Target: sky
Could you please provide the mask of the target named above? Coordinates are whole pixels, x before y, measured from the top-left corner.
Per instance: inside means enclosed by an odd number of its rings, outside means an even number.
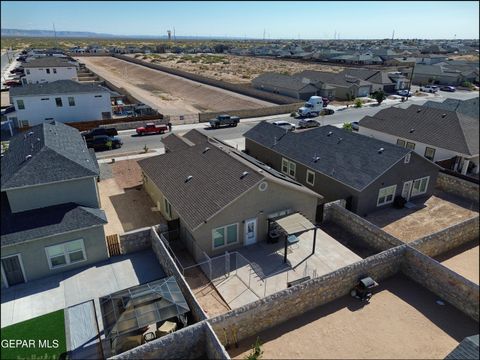
[[[478,39],[479,23],[479,1],[400,1],[396,2],[384,1],[346,1],[318,2],[276,1],[203,2],[119,1],[111,2],[55,1],[21,2],[13,1],[1,1],[1,28],[51,30],[54,22],[57,31],[84,31],[122,35],[166,35],[168,30],[175,29],[176,36],[209,36],[259,38],[276,39],[332,39],[336,36],[341,39],[378,39],[391,38],[394,30],[395,38],[444,39]]]

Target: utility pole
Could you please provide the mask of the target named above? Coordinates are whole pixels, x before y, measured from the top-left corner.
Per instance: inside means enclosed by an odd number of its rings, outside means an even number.
[[[394,38],[395,30],[393,30],[392,37],[392,42],[393,44]]]
[[[176,41],[176,38],[175,27],[173,27],[173,33],[174,41]]]
[[[263,35],[263,40],[265,43],[265,30],[264,28]]]
[[[55,42],[55,48],[58,48],[56,33],[55,24],[53,23],[54,36]]]
[[[416,63],[414,61],[413,66],[410,79],[408,90],[408,94],[410,93],[411,87],[413,81],[413,77],[415,66]],[[409,97],[407,95],[406,100],[407,102]]]

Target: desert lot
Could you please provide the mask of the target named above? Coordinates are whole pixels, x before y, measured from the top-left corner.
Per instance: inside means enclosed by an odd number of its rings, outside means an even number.
[[[77,59],[80,63],[84,63],[87,67],[101,77],[109,81],[118,87],[126,89],[134,97],[163,114],[174,115],[195,114],[201,112],[234,110],[239,109],[252,109],[274,105],[267,102],[196,82],[139,65],[134,64],[111,57],[81,57]]]
[[[262,58],[250,56],[239,56],[223,54],[177,54],[167,53],[165,54],[128,54],[130,56],[164,66],[182,70],[219,80],[235,83],[250,83],[252,79],[266,72],[276,72],[290,75],[299,72],[306,70],[313,70],[331,72],[339,72],[344,69],[339,66],[299,62],[300,61],[266,58]]]

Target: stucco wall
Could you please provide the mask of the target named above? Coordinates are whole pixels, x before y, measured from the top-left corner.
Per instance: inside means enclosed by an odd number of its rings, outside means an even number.
[[[452,271],[431,258],[412,248],[408,247],[405,252],[405,256],[401,268],[404,273],[420,284],[436,294],[442,299],[448,302],[478,322],[479,320],[479,285],[475,284],[469,280]]]
[[[25,77],[27,84],[43,83],[56,81],[59,80],[72,80],[77,81],[77,68],[73,63],[71,67],[58,67],[52,66],[41,68],[28,68],[25,70],[29,70],[30,74],[25,71]],[[48,75],[46,72],[47,67],[50,69],[50,73]],[[53,72],[53,69],[56,69],[56,73]]]
[[[171,214],[171,218],[166,212],[165,205],[164,196],[152,180],[144,172],[143,182],[144,189],[151,198],[153,202],[162,215],[166,220],[171,220],[176,219],[179,217],[172,205],[171,210],[172,210]]]
[[[87,178],[79,179],[67,181],[44,185],[35,186],[11,190],[6,191],[12,213],[18,212],[72,202],[84,206],[95,208],[101,207],[97,191],[97,183],[95,177],[89,177]]]
[[[70,270],[76,268],[90,265],[108,258],[108,256],[103,226],[97,226],[85,230],[72,232],[32,241],[17,245],[9,246],[2,246],[2,257],[20,253],[27,281],[33,280]],[[87,260],[51,270],[49,268],[45,247],[59,244],[78,239],[83,239]]]
[[[236,328],[239,341],[302,314],[307,311],[348,294],[358,281],[359,277],[367,274],[376,280],[380,281],[393,275],[399,271],[405,249],[404,245],[386,251],[322,276],[281,291],[216,317],[208,320],[217,334],[223,334],[223,328],[230,330]],[[220,336],[220,341],[224,341]]]

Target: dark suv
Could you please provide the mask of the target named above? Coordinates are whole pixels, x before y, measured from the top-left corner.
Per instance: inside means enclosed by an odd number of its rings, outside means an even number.
[[[117,137],[115,137],[104,135],[99,135],[101,136],[96,136],[86,141],[88,149],[89,148],[91,148],[95,150],[95,151],[100,150],[108,150],[120,148],[123,144],[121,140]]]

